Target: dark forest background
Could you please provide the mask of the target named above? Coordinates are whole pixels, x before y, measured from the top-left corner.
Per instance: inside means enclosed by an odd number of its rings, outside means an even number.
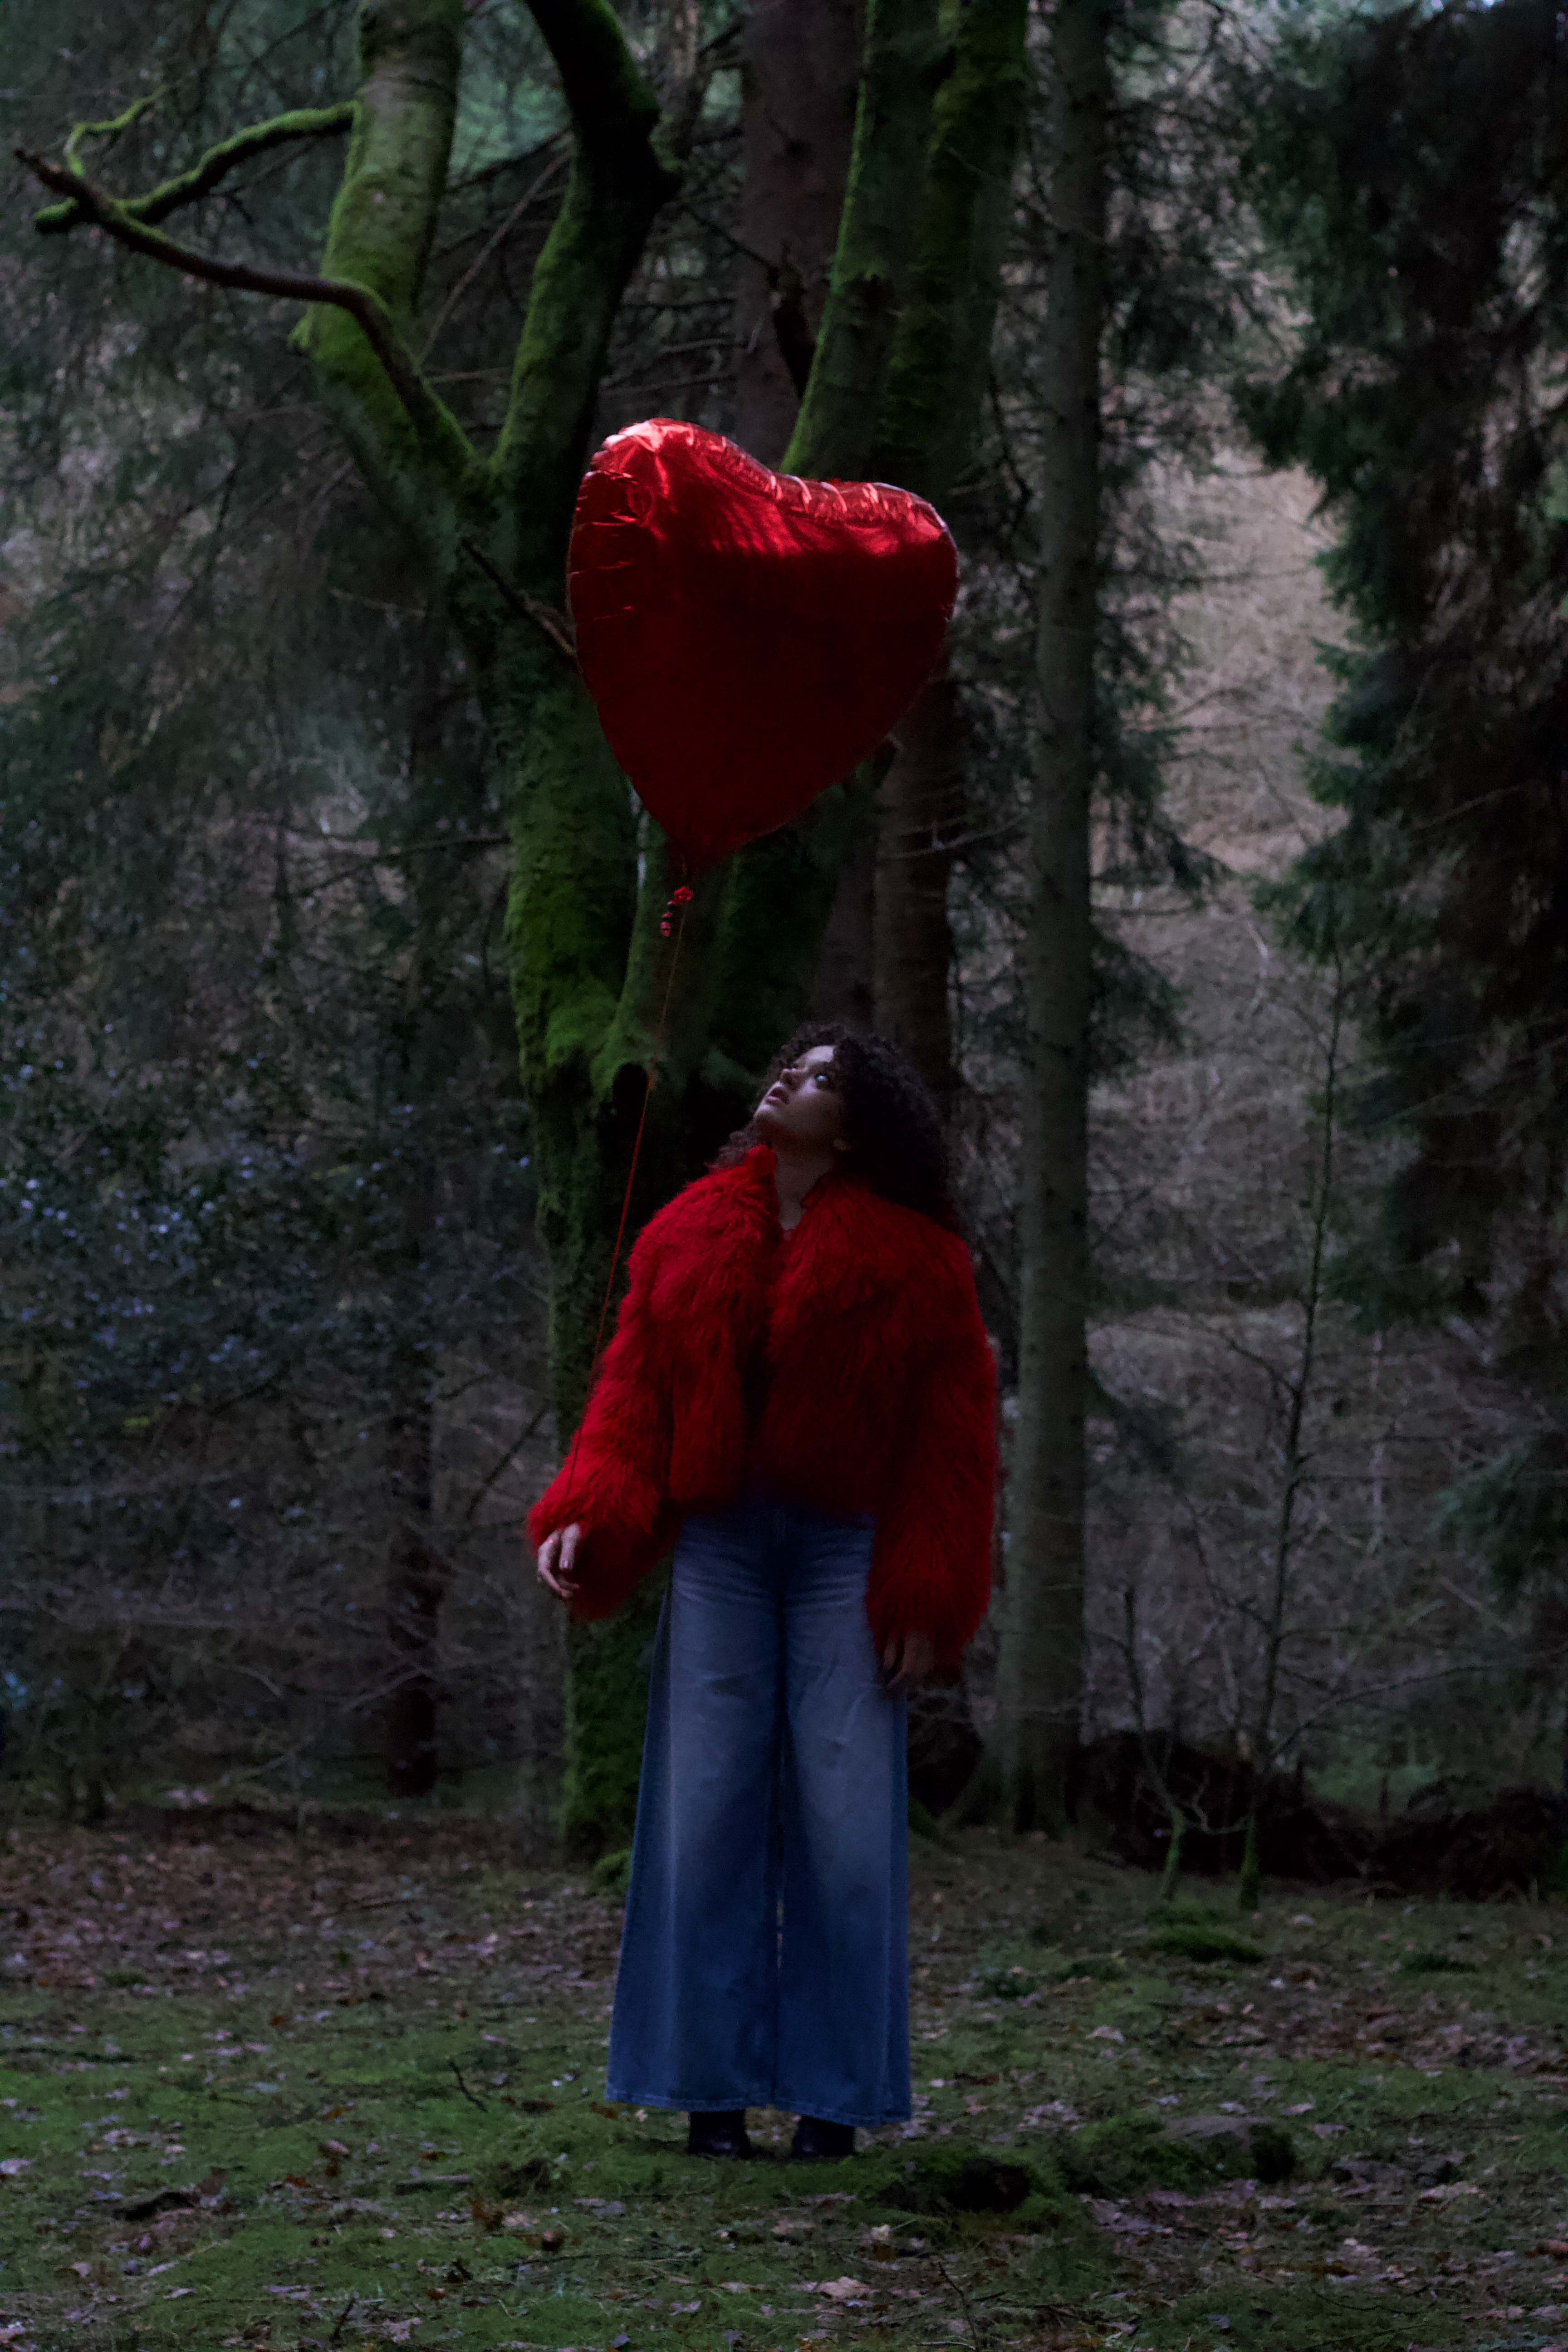
[[[964,560],[949,660],[887,758],[705,887],[638,1215],[704,1163],[801,1013],[855,1017],[902,1038],[939,1093],[1002,1375],[1008,1470],[993,1622],[920,1725],[927,1796],[1029,1827],[1089,1802],[1093,1757],[1119,1740],[1160,1805],[1175,1742],[1225,1761],[1243,1815],[1276,1773],[1384,1814],[1561,1778],[1568,1652],[1564,1102],[1568,1097],[1567,57],[1560,13],[1541,4],[1205,6],[1200,0],[790,0],[787,8],[587,0],[62,0],[0,24],[8,164],[0,245],[0,1654],[6,1801],[92,1816],[130,1799],[483,1806],[594,1851],[625,1843],[650,1601],[616,1629],[571,1637],[534,1585],[521,1527],[579,1409],[658,981],[663,846],[608,761],[556,628],[571,490],[593,446],[642,415],[688,416],[796,471],[892,478],[937,499]],[[281,289],[287,272],[372,290],[374,320]]]

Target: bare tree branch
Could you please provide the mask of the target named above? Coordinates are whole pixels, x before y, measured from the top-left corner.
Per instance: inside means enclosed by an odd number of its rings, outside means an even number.
[[[77,219],[99,229],[118,243],[203,283],[341,309],[358,323],[419,434],[449,421],[395,331],[384,305],[369,289],[351,282],[232,262],[183,245],[139,218],[127,206],[62,165],[19,147],[14,152],[45,187],[70,200]]]
[[[574,638],[570,621],[555,608],[526,593],[508,581],[503,572],[473,538],[465,535],[460,542],[463,551],[486,573],[508,604],[529,618],[574,667],[577,659]]]

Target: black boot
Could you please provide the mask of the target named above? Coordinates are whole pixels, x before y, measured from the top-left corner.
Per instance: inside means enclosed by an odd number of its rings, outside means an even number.
[[[689,2156],[720,2158],[744,2158],[754,2153],[745,2129],[745,2110],[697,2112],[689,2116],[687,2152]]]
[[[855,2150],[855,2127],[849,2125],[803,2116],[798,2120],[790,2150],[791,2158],[800,2160],[832,2161],[853,2157]]]

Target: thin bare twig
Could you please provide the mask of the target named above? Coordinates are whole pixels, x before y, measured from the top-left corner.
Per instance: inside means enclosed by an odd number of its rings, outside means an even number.
[[[474,1494],[464,1515],[464,1524],[471,1521],[494,1485],[509,1466],[524,1444],[534,1434],[551,1409],[546,1404],[542,1406],[487,1475]]]
[[[464,552],[486,573],[509,604],[530,618],[574,666],[576,662],[576,648],[570,621],[554,608],[536,600],[510,583],[486,551],[471,537],[464,537],[459,543]]]
[[[959,2305],[972,2344],[978,2346],[981,2340],[981,2334],[966,2293],[961,2283],[952,2274],[943,2258],[939,2254],[932,2257],[940,2275]]]
[[[427,359],[449,317],[455,312],[480,271],[539,196],[564,167],[564,156],[553,156],[487,242],[441,307],[426,336],[421,357]]]
[[[369,289],[346,280],[330,279],[293,271],[258,268],[186,247],[140,219],[130,208],[67,167],[19,147],[15,155],[47,189],[75,203],[78,217],[131,249],[205,284],[342,309],[360,326],[416,428],[423,429],[439,415],[441,408],[398,336],[384,305]]]
[[[447,2063],[454,2075],[460,2092],[464,2098],[482,2112],[488,2112],[488,2105],[468,2088],[461,2071],[455,2059],[448,2058]]]

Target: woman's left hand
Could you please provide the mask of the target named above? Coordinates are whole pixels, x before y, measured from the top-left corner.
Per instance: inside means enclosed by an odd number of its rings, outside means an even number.
[[[935,1665],[934,1648],[930,1636],[920,1630],[911,1630],[902,1635],[892,1635],[884,1646],[881,1662],[884,1681],[889,1689],[919,1684],[930,1676]]]

